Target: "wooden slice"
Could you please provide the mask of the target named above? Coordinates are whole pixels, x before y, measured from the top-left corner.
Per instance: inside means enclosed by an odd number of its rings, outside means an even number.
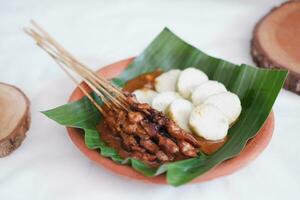
[[[260,67],[268,68],[287,69],[289,70],[289,74],[284,86],[285,88],[294,92],[300,95],[300,1],[289,1],[273,9],[264,17],[260,20],[256,26],[253,34],[251,54],[255,63]]]
[[[0,83],[0,157],[6,156],[14,150],[21,145],[21,143],[25,137],[25,132],[29,129],[30,123],[30,115],[29,106],[30,104],[28,99],[22,91],[14,86],[3,83]]]

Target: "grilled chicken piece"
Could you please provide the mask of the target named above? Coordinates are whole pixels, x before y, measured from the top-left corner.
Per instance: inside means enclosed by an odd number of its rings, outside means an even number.
[[[139,103],[136,100],[133,95],[127,94],[127,101],[131,111],[125,111],[120,108],[112,108],[114,109],[104,108],[108,111],[104,119],[105,123],[118,138],[119,136],[121,143],[121,148],[129,152],[129,156],[141,160],[149,165],[157,167],[162,164],[180,159],[193,157],[197,156],[199,149],[199,143],[196,138],[182,129],[173,121],[166,117],[163,113],[156,110],[147,104]]]

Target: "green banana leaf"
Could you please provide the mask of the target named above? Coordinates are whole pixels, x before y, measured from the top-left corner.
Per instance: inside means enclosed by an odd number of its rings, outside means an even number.
[[[249,139],[255,136],[255,135],[263,125],[268,116],[287,75],[287,71],[283,70],[275,70],[256,68],[244,64],[240,65],[236,65],[221,59],[215,58],[208,55],[187,43],[171,32],[169,29],[165,28],[144,51],[142,54],[135,58],[132,64],[118,77],[112,80],[115,84],[121,87],[129,80],[141,74],[153,71],[158,68],[165,71],[176,68],[183,69],[190,67],[195,67],[205,72],[209,78],[223,83],[229,91],[233,92],[238,95],[241,100],[242,106],[242,112],[238,120],[229,131],[229,139],[218,151],[211,155],[200,154],[198,157],[163,165],[156,169],[152,168],[137,160],[129,158],[124,160],[117,153],[114,149],[109,147],[101,139],[101,133],[97,132],[95,125],[101,121],[101,116],[97,110],[86,97],[78,101],[64,105],[48,111],[42,112],[47,116],[57,122],[65,126],[80,128],[84,130],[85,142],[88,148],[98,150],[101,155],[110,158],[120,164],[127,164],[146,176],[154,176],[165,173],[168,183],[172,185],[177,186],[184,184],[201,175],[227,159],[237,156],[243,149]],[[101,104],[101,100],[94,95],[94,98]]]

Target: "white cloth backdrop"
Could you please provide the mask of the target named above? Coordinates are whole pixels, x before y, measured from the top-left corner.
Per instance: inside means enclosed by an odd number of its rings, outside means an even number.
[[[47,55],[34,45],[33,41],[20,30],[28,23],[30,18],[35,19],[76,55],[82,59],[95,69],[110,63],[139,54],[154,37],[166,26],[190,43],[210,54],[237,63],[253,64],[249,53],[251,35],[255,23],[272,7],[279,4],[281,0],[241,0],[205,1],[195,0],[177,1],[166,0],[96,1],[62,1],[58,0],[40,1],[32,1],[0,0],[0,81],[17,85],[28,95],[31,101],[32,122],[30,131],[21,147],[8,157],[0,159],[0,200],[27,200],[86,199],[90,200],[99,199],[197,199],[299,199],[300,195],[300,134],[299,130],[300,120],[300,97],[285,90],[281,92],[274,106],[276,126],[273,138],[267,149],[253,163],[232,175],[205,183],[188,185],[177,188],[166,186],[146,184],[125,178],[110,172],[98,166],[81,154],[67,136],[65,128],[49,120],[39,112],[65,103],[74,85]]]

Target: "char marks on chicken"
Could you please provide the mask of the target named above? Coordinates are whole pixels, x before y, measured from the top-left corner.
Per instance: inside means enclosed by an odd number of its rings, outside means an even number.
[[[197,156],[200,145],[196,138],[182,129],[173,121],[168,118],[162,113],[154,109],[147,104],[138,103],[133,94],[126,93],[126,99],[130,109],[128,112],[120,108],[109,108],[105,107],[106,115],[104,118],[104,125],[111,130],[113,136],[118,142],[113,144],[119,146],[117,149],[122,157],[131,157],[142,161],[154,167],[160,166],[161,164],[165,163]],[[110,145],[112,140],[105,141]]]

